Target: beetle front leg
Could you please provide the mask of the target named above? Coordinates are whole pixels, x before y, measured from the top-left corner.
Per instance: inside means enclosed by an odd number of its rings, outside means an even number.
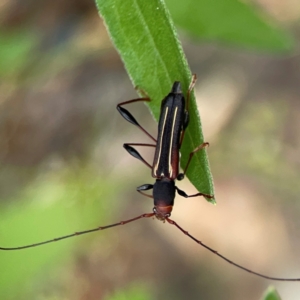
[[[137,191],[143,195],[149,198],[153,198],[153,196],[151,195],[149,195],[143,192],[143,191],[153,189],[153,184],[145,184],[143,185],[142,185],[138,187],[137,186]]]

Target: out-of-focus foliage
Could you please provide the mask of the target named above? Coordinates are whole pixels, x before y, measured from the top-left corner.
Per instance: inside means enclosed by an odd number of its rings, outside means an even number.
[[[118,291],[117,291],[112,295],[108,295],[108,296],[103,299],[105,300],[149,300],[154,299],[149,291],[149,289],[145,288],[143,284],[141,286],[137,283],[135,283],[130,286],[124,290]]]
[[[37,37],[34,36],[34,34],[27,31],[7,32],[2,31],[0,34],[0,58],[1,56],[0,65],[0,78],[4,79],[12,78],[19,75],[27,64],[29,58],[37,44]]]
[[[278,293],[274,287],[272,286],[270,286],[266,291],[263,296],[261,300],[281,300],[281,299]]]
[[[205,0],[190,0],[186,1],[176,0],[166,0],[166,3],[176,24],[201,42],[213,41],[217,43],[242,47],[248,50],[252,49],[271,52],[279,52],[291,50],[293,43],[292,38],[280,28],[270,21],[270,18],[247,3],[237,0],[221,0],[217,1]]]
[[[50,173],[42,177],[26,189],[19,193],[16,199],[8,199],[12,202],[16,202],[20,204],[5,208],[3,204],[0,210],[1,215],[0,224],[1,247],[12,247],[25,245],[54,238],[53,233],[59,236],[94,227],[99,220],[104,223],[113,212],[115,206],[103,200],[110,199],[114,196],[114,186],[99,174],[90,168],[74,168],[60,172]],[[5,251],[0,254],[0,264],[5,272],[0,272],[1,287],[0,292],[0,299],[12,299],[24,289],[31,293],[33,287],[28,283],[33,279],[38,280],[40,269],[46,266],[50,271],[59,263],[66,264],[72,262],[72,253],[76,247],[79,238],[72,238],[67,240],[35,248],[16,251]],[[93,239],[92,235],[80,238],[83,240]],[[106,236],[104,231],[100,236]],[[51,264],[54,260],[57,264]]]

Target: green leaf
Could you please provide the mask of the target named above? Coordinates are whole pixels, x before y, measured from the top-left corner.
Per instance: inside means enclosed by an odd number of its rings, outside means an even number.
[[[128,73],[134,85],[145,92],[151,99],[149,106],[154,116],[157,120],[159,116],[161,101],[170,91],[174,81],[181,81],[183,93],[186,93],[191,79],[191,74],[181,46],[179,42],[172,22],[163,1],[155,0],[148,1],[142,0],[114,0],[110,1],[104,0],[96,0],[100,14],[104,20],[108,31],[115,46],[119,52]],[[203,149],[196,154],[188,170],[187,176],[199,191],[213,195],[213,188],[212,177],[210,172],[206,153]],[[185,166],[190,152],[203,142],[203,136],[199,116],[195,102],[194,95],[192,95],[190,106],[190,123],[186,132],[181,152],[182,156],[181,165]]]
[[[270,286],[265,292],[262,298],[262,300],[281,300],[281,299],[278,293],[274,287],[272,286]]]
[[[269,18],[256,10],[248,4],[237,0],[221,0],[217,1],[205,0],[166,0],[166,3],[177,26],[185,30],[191,35],[202,40],[222,42],[230,45],[234,45],[249,48],[275,52],[291,50],[293,43],[293,39],[271,23]]]

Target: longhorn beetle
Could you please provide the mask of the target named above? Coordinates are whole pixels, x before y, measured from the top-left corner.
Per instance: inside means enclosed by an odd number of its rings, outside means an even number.
[[[137,187],[137,191],[148,197],[143,191],[153,189],[153,196],[149,196],[154,199],[154,205],[153,212],[156,218],[163,221],[170,216],[174,204],[175,192],[186,198],[199,196],[203,196],[210,199],[214,199],[212,195],[200,193],[189,195],[175,186],[175,180],[181,180],[183,179],[194,154],[209,145],[207,143],[203,143],[191,152],[186,166],[183,173],[179,173],[179,152],[183,139],[186,128],[189,122],[189,114],[186,108],[185,99],[182,93],[180,82],[175,82],[169,94],[162,101],[159,121],[158,126],[158,133],[157,140],[152,137],[136,120],[131,113],[122,107],[127,104],[140,101],[150,101],[150,98],[140,98],[131,100],[118,104],[117,108],[121,115],[129,122],[138,127],[153,140],[156,144],[126,143],[123,145],[127,152],[134,157],[138,159],[152,169],[152,177],[157,179],[154,184],[145,184]],[[133,146],[146,146],[155,147],[154,161],[152,165],[146,162]],[[194,75],[187,93],[187,107],[189,101],[190,93],[194,86],[197,77]]]
[[[189,122],[189,115],[188,110],[190,94],[194,87],[196,80],[196,75],[193,75],[187,94],[186,101],[182,92],[180,82],[175,81],[169,94],[162,100],[160,116],[158,126],[158,134],[157,139],[153,138],[136,120],[129,111],[122,107],[131,103],[143,101],[151,101],[148,97],[134,99],[117,104],[117,109],[124,119],[141,129],[147,136],[153,140],[155,144],[133,143],[125,143],[123,146],[129,154],[143,162],[147,166],[152,169],[152,177],[156,178],[155,184],[145,184],[137,187],[137,191],[146,196],[154,199],[154,205],[153,212],[143,214],[131,219],[112,224],[74,233],[45,241],[18,247],[0,247],[0,250],[19,250],[38,246],[89,233],[131,223],[140,219],[155,217],[159,220],[173,225],[195,242],[234,266],[257,276],[271,280],[282,281],[300,281],[300,278],[283,278],[273,277],[255,272],[232,261],[217,252],[194,237],[177,224],[174,220],[170,219],[176,191],[181,196],[187,198],[192,197],[203,196],[209,199],[213,199],[213,195],[204,194],[200,192],[192,195],[188,195],[183,191],[176,187],[175,180],[182,180],[195,153],[207,147],[209,143],[203,143],[194,149],[190,154],[187,164],[184,169],[183,173],[179,173],[179,151],[184,138],[185,130]],[[146,146],[155,148],[154,160],[152,165],[145,161],[136,149],[131,146]],[[153,189],[153,197],[143,192]]]

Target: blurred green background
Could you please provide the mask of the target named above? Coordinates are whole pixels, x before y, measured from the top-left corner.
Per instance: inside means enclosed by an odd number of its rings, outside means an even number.
[[[38,1],[3,0],[0,4],[0,163],[0,246],[13,247],[48,239],[74,232],[127,219],[152,210],[152,201],[135,193],[135,186],[153,182],[148,168],[128,155],[121,146],[125,142],[148,142],[147,137],[122,119],[115,109],[117,103],[137,96],[93,3],[82,0]],[[227,257],[256,271],[273,276],[300,277],[300,222],[299,218],[300,170],[300,58],[298,49],[300,8],[298,1],[258,1],[252,2],[279,26],[293,33],[296,41],[294,50],[279,56],[217,43],[200,43],[182,33],[181,38],[192,71],[198,75],[196,93],[206,141],[211,142],[208,152],[215,183],[217,206],[213,206],[202,199],[177,199],[173,217],[186,230]],[[39,299],[43,300],[82,299],[176,299],[259,299],[269,282],[238,270],[204,250],[170,226],[153,220],[141,220],[133,224],[23,251],[0,252],[0,299]],[[129,110],[151,133],[156,134],[156,126],[145,106],[137,104]],[[273,282],[283,299],[299,299],[300,289],[298,284]],[[196,191],[186,179],[178,185],[190,194]],[[151,161],[151,149],[144,154]]]

